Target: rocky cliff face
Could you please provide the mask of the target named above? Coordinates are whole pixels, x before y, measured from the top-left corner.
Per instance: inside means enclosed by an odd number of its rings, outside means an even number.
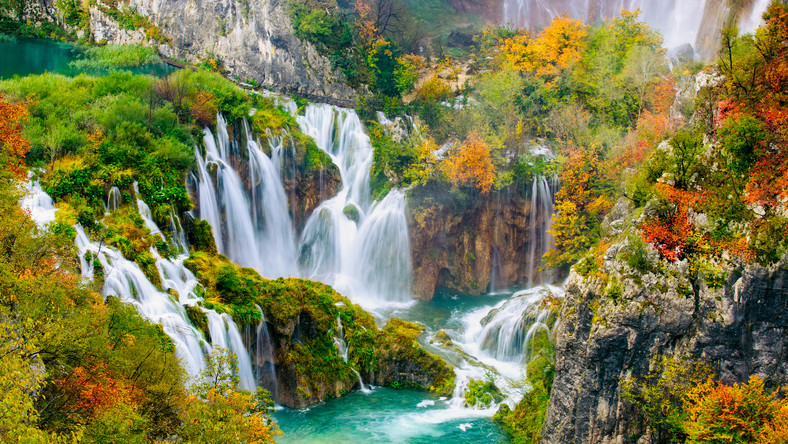
[[[319,55],[312,45],[294,37],[285,1],[249,0],[240,1],[228,0],[130,0],[129,7],[146,17],[172,39],[172,43],[159,45],[159,49],[164,55],[193,62],[205,58],[219,58],[231,74],[241,79],[253,79],[263,86],[280,92],[307,94],[343,99],[353,99],[354,94],[327,59]],[[91,10],[91,29],[96,40],[118,43],[143,43],[146,38],[144,32],[123,30],[109,17],[93,6]]]
[[[532,198],[523,191],[512,188],[477,198],[458,197],[444,190],[418,189],[409,195],[408,217],[413,270],[413,295],[422,300],[430,300],[439,286],[470,294],[480,294],[492,289],[501,289],[525,283],[532,277],[536,283],[541,279],[538,269],[539,260],[544,252],[544,230],[552,212],[539,211]],[[532,264],[531,256],[536,258],[536,263]],[[537,230],[530,230],[535,223]]]
[[[649,268],[656,265],[656,253],[650,251],[646,270],[634,270],[623,258],[633,247],[626,242],[609,247],[601,270],[587,273],[587,278],[575,272],[570,275],[557,333],[555,378],[548,412],[542,434],[542,443],[654,443],[637,422],[633,409],[621,396],[621,381],[646,375],[660,356],[682,357],[709,363],[724,383],[744,382],[752,375],[759,375],[767,384],[782,385],[788,384],[788,336],[784,333],[788,323],[788,269],[786,262],[770,268],[749,264],[728,265],[723,274],[703,273],[696,279],[690,279],[686,262],[678,262],[660,270]]]

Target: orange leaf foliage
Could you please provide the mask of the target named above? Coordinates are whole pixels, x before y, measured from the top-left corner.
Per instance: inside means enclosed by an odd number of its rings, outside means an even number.
[[[764,388],[764,382],[756,376],[752,376],[748,383],[728,386],[710,379],[694,388],[687,394],[686,409],[688,417],[684,424],[685,431],[689,436],[689,442],[759,442],[786,442],[779,440],[780,435],[786,437],[786,432],[779,426],[787,422],[788,404],[785,400],[776,400],[774,394]]]
[[[24,158],[30,148],[29,142],[24,139],[21,130],[21,125],[27,118],[29,114],[27,107],[30,103],[30,101],[13,104],[8,101],[0,93],[0,148],[4,157],[3,161],[7,164],[7,168],[16,176],[20,178],[25,178],[25,173]]]
[[[58,383],[63,390],[73,401],[72,405],[75,412],[89,418],[93,418],[112,407],[120,404],[137,405],[142,401],[143,395],[142,391],[125,381],[116,378],[109,372],[105,363],[98,363],[87,367],[81,366],[77,367],[68,378],[58,381]]]
[[[663,259],[671,262],[688,257],[691,254],[703,250],[709,243],[708,239],[695,231],[695,227],[688,217],[689,210],[701,202],[704,196],[698,192],[682,190],[659,182],[654,188],[659,195],[674,205],[674,209],[665,214],[661,214],[654,218],[647,220],[641,224],[640,228],[645,241],[654,245]]]
[[[479,189],[483,194],[487,194],[491,189],[496,177],[496,170],[492,158],[489,146],[475,133],[471,133],[459,147],[453,150],[443,163],[448,179],[456,186],[470,184]]]

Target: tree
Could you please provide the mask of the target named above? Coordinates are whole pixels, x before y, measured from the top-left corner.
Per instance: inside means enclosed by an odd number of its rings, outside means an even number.
[[[482,194],[487,194],[492,188],[496,175],[496,171],[488,144],[476,133],[471,133],[463,143],[453,149],[443,163],[444,168],[449,179],[455,186],[470,185],[480,190]]]
[[[21,178],[25,176],[24,158],[30,148],[30,143],[22,136],[22,124],[27,118],[29,114],[28,109],[29,101],[12,104],[0,93],[0,154],[2,157],[2,161],[6,168],[11,171],[14,175]]]
[[[761,443],[774,440],[778,433],[785,436],[784,431],[775,429],[775,420],[785,425],[786,419],[785,415],[788,403],[785,399],[777,400],[774,392],[765,389],[764,381],[753,375],[747,383],[728,385],[723,384],[710,378],[704,383],[696,385],[686,396],[686,409],[688,416],[683,425],[688,437],[687,443]]]
[[[587,29],[580,20],[572,19],[564,16],[555,18],[542,32],[538,37],[534,38],[525,33],[504,40],[501,47],[507,61],[519,69],[547,79],[551,82],[565,70],[578,62],[581,58],[587,34]]]
[[[195,386],[195,393],[187,397],[183,410],[183,424],[179,434],[182,438],[194,443],[234,444],[239,442],[250,443],[273,443],[275,437],[282,434],[271,417],[272,402],[269,394],[264,388],[258,388],[254,394],[237,388],[237,360],[233,352],[216,347],[208,356],[206,367],[201,373]]]
[[[663,51],[655,51],[654,49],[644,46],[637,46],[631,49],[624,71],[625,77],[631,82],[638,94],[638,117],[641,114],[648,89],[649,84],[653,81],[656,76],[662,73],[667,69],[665,56]]]

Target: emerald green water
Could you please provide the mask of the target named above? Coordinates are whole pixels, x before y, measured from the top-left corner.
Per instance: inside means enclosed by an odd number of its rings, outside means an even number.
[[[441,442],[454,444],[463,443],[499,443],[508,442],[498,426],[488,417],[471,417],[451,418],[454,414],[438,398],[421,392],[376,388],[369,394],[355,392],[339,399],[331,400],[306,410],[293,410],[287,409],[276,412],[275,417],[285,436],[277,439],[277,443],[432,443]],[[417,406],[424,400],[434,401],[434,405]]]
[[[80,70],[72,68],[69,63],[81,57],[86,47],[70,43],[51,40],[18,38],[9,40],[0,40],[0,79],[12,77],[16,75],[23,76],[34,74],[53,73],[71,76],[83,73],[98,75],[106,74],[109,70]],[[150,74],[158,77],[166,76],[177,68],[161,63],[127,69],[136,74]]]
[[[428,393],[408,390],[399,390],[377,387],[367,394],[356,391],[341,398],[328,401],[304,410],[280,409],[275,414],[275,418],[285,436],[277,439],[277,443],[449,443],[453,444],[470,443],[503,443],[509,441],[501,429],[491,418],[492,411],[464,409],[451,404],[451,399],[438,397]],[[445,330],[454,338],[461,341],[468,315],[476,312],[484,312],[502,300],[510,297],[511,293],[480,296],[468,296],[447,292],[438,292],[431,302],[419,302],[409,308],[380,313],[379,324],[386,318],[393,317],[419,322],[427,327],[427,332],[421,338],[422,342],[431,352],[439,354],[453,364],[457,364],[457,358],[443,349],[429,344],[429,340],[438,330]]]

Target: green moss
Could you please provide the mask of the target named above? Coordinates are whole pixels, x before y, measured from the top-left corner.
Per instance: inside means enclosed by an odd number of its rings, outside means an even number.
[[[343,214],[350,220],[356,223],[358,223],[360,216],[360,214],[358,208],[353,204],[348,204],[343,210]]]
[[[212,228],[209,222],[205,220],[194,220],[187,233],[189,243],[192,249],[199,251],[203,251],[207,253],[217,253],[216,243],[213,234]]]
[[[208,326],[208,322],[207,315],[199,307],[190,305],[185,305],[184,307],[186,312],[189,319],[195,327],[203,333],[204,337],[208,342],[212,342],[210,332]]]
[[[483,380],[469,379],[468,388],[465,394],[465,399],[464,406],[474,408],[489,408],[494,402],[497,403],[504,399],[503,395],[495,384],[491,376]]]

